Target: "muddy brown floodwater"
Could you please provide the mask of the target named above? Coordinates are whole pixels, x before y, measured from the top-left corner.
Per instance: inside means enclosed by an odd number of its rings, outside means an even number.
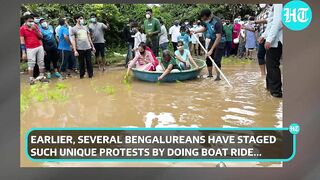
[[[66,166],[134,166],[138,167],[147,166],[164,166],[168,167],[185,166],[211,166],[215,167],[218,163],[120,163],[116,162],[100,163],[37,163],[29,161],[24,154],[24,134],[28,129],[36,127],[282,127],[282,100],[271,97],[265,89],[264,78],[260,76],[258,65],[253,64],[247,65],[225,65],[222,69],[234,87],[230,88],[225,81],[216,82],[203,78],[179,83],[162,83],[158,84],[143,82],[133,78],[130,87],[122,82],[125,69],[111,70],[105,73],[97,72],[93,79],[80,79],[76,76],[60,82],[67,86],[66,92],[70,99],[62,102],[52,102],[48,101],[31,103],[27,110],[21,113],[21,166],[41,166],[45,167]],[[234,166],[281,166],[281,163],[257,163],[226,163],[227,167]],[[30,87],[25,82],[26,77],[21,76],[21,92]],[[96,90],[107,86],[112,89],[113,93]],[[58,80],[53,80],[49,85],[50,90]]]

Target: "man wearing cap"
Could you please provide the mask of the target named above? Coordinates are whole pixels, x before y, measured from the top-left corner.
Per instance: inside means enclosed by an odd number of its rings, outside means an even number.
[[[156,18],[152,17],[152,9],[147,9],[146,12],[146,19],[144,22],[144,30],[147,37],[147,46],[149,46],[152,50],[155,56],[158,56],[159,54],[159,39],[158,34],[159,34],[161,30],[161,26],[159,20]]]

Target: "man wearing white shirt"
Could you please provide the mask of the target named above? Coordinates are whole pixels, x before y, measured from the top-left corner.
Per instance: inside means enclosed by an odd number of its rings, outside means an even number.
[[[176,20],[175,19],[174,24],[169,30],[169,34],[171,37],[171,42],[173,46],[175,52],[177,49],[177,44],[178,40],[177,39],[179,35],[180,37],[180,27],[179,22],[180,21]]]
[[[282,4],[274,4],[272,8],[272,10],[270,14],[270,18],[268,18],[268,22],[266,30],[262,35],[259,41],[263,41],[265,38],[266,59],[267,74],[266,79],[267,88],[270,92],[273,97],[281,98],[282,96],[282,85],[281,78],[280,61],[282,55],[283,35],[282,28],[283,26],[281,20],[281,14],[283,6]]]

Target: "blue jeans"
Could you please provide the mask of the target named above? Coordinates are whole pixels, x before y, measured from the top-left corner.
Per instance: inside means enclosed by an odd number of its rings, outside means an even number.
[[[72,58],[73,54],[73,52],[71,51],[64,50],[60,50],[61,60],[62,61],[60,67],[60,71],[62,72],[66,72],[66,70],[67,68],[71,70],[72,70],[73,64],[74,66],[73,62],[74,63]]]
[[[78,63],[76,58],[72,52],[72,58],[71,56],[72,60],[73,64],[72,64],[68,66],[70,70],[71,69],[74,69],[72,70],[78,69]],[[74,66],[71,66],[72,65]]]
[[[231,53],[232,41],[226,41],[225,52],[225,56],[228,57],[229,57]]]
[[[160,43],[160,47],[162,50],[163,51],[168,49],[168,42],[166,42],[161,44]]]
[[[128,43],[127,48],[128,48],[126,60],[126,65],[127,65],[129,61],[133,58],[133,54],[132,49],[134,45],[132,45],[134,44],[130,42],[126,42]]]

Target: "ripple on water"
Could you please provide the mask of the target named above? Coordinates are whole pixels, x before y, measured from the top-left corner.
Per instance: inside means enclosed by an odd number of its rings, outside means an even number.
[[[228,112],[240,114],[244,115],[253,116],[257,115],[257,113],[252,111],[242,109],[238,108],[229,108],[226,110],[224,110],[224,112]]]
[[[194,120],[198,118],[202,118],[203,119],[204,117],[191,114],[183,113],[180,115],[179,119],[179,123],[177,123],[177,122],[173,116],[173,114],[171,113],[164,112],[157,114],[153,112],[150,112],[145,115],[144,120],[145,127],[149,128],[154,127],[158,128],[161,127],[199,127],[199,125],[191,123],[190,124],[190,120]],[[184,123],[184,122],[188,125],[184,125],[180,123]]]
[[[255,122],[252,120],[244,117],[233,115],[226,115],[222,117],[221,117],[223,121],[231,124],[237,126],[250,126]]]

